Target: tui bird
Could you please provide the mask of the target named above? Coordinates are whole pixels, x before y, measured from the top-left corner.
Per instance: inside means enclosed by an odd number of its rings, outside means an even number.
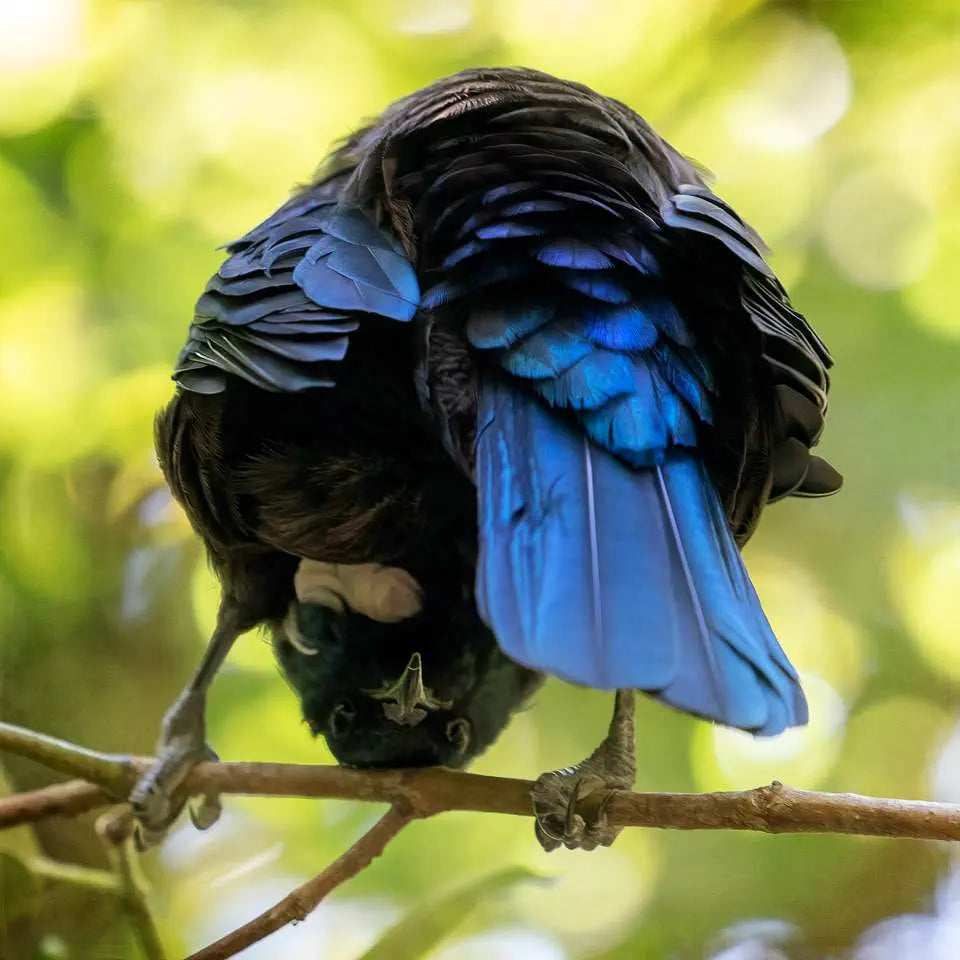
[[[814,454],[827,408],[829,354],[767,266],[759,236],[705,184],[698,170],[625,105],[582,86],[528,69],[473,69],[448,77],[399,101],[336,148],[316,176],[273,215],[228,247],[229,257],[206,286],[174,373],[177,393],[157,421],[157,450],[166,479],[204,542],[223,589],[217,627],[199,671],[164,719],[158,761],[132,794],[143,843],[159,838],[184,803],[179,787],[192,765],[205,757],[204,694],[237,635],[261,623],[269,626],[279,666],[301,701],[304,718],[341,762],[360,766],[463,765],[490,743],[546,674],[618,693],[610,733],[588,761],[541,777],[533,795],[541,844],[592,847],[616,836],[601,814],[584,823],[575,806],[589,792],[633,785],[633,690],[712,721],[771,736],[808,719],[796,673],[769,627],[739,553],[768,503],[787,496],[831,495],[842,478]],[[192,814],[201,827],[217,817],[215,796]]]

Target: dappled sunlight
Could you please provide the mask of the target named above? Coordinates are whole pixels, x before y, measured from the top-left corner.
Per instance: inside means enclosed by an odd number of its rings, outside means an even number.
[[[437,36],[464,31],[471,26],[476,15],[477,0],[401,0],[397,3],[392,0],[367,5],[378,7],[381,16],[386,17],[388,25],[402,34]]]
[[[97,447],[125,461],[154,460],[150,440],[156,413],[169,399],[171,392],[168,376],[169,371],[158,363],[117,375],[100,383],[91,399],[93,414],[91,427],[96,431]],[[159,468],[151,470],[154,483],[160,482]]]
[[[827,199],[822,225],[825,246],[837,266],[853,281],[864,287],[881,290],[899,288],[919,278],[928,267],[933,253],[935,223],[932,212],[913,188],[897,171],[869,168],[854,173],[841,182]]]
[[[941,222],[937,225],[934,249],[926,268],[916,281],[905,287],[903,291],[905,302],[920,325],[938,336],[960,339],[960,312],[957,308],[957,300],[953,273],[955,266],[960,260],[960,222],[955,221]],[[960,184],[956,192],[960,198]]]
[[[840,758],[831,786],[840,789],[884,796],[924,799],[929,798],[931,773],[956,717],[956,712],[918,696],[895,695],[877,699],[850,716]],[[896,765],[891,765],[891,755],[895,749]]]
[[[600,83],[601,79],[627,71],[635,78],[653,74],[676,48],[677,42],[685,42],[709,14],[709,6],[694,0],[679,0],[669,5],[643,0],[626,4],[618,0],[497,0],[495,20],[511,54],[506,61],[522,63],[585,82]]]
[[[379,82],[379,65],[366,44],[348,23],[331,11],[317,11],[307,32],[293,9],[262,20],[228,19],[232,29],[223,30],[223,8],[172,8],[163,21],[143,24],[144,33],[159,34],[179,67],[173,76],[166,69],[166,61],[153,55],[141,65],[130,83],[105,89],[103,108],[105,127],[112,142],[117,170],[135,194],[165,217],[189,218],[226,240],[233,232],[248,228],[257,202],[265,215],[281,201],[294,183],[308,177],[331,141],[345,135],[365,113],[377,110],[388,95]],[[348,97],[327,79],[341,68],[356,74]],[[262,54],[255,58],[240,56],[257,44]],[[225,178],[231,190],[218,186]],[[150,111],[141,107],[149,99]]]
[[[960,621],[960,500],[924,501],[903,497],[901,501],[901,534],[888,560],[887,571],[891,594],[913,642],[932,667],[960,681],[960,643],[957,638]]]
[[[43,125],[69,106],[78,89],[87,39],[86,4],[83,0],[9,0],[0,6],[0,131],[8,133],[24,133]]]
[[[570,955],[552,938],[536,930],[519,927],[506,927],[467,937],[456,939],[429,954],[431,960],[488,960],[492,957],[502,960],[566,960]]]
[[[840,695],[849,700],[855,697],[864,681],[869,654],[862,630],[836,609],[811,571],[782,557],[752,552],[748,561],[752,579],[762,602],[763,608],[783,648],[801,673],[811,673],[826,680]]]
[[[691,758],[698,787],[702,790],[743,789],[778,780],[813,789],[823,784],[837,759],[842,741],[847,712],[844,702],[833,687],[814,674],[801,673],[801,680],[809,706],[811,720],[806,726],[792,728],[774,737],[756,737],[743,731],[706,724],[699,724],[693,737]]]
[[[547,854],[530,844],[530,851],[519,851],[523,862],[538,873],[551,878],[550,883],[521,885],[513,895],[522,915],[539,929],[553,933],[576,954],[585,949],[598,950],[617,943],[626,931],[641,919],[646,903],[654,893],[660,868],[653,840],[645,837],[640,831],[631,831],[629,837],[621,836],[616,847],[594,851],[588,856],[567,853],[568,858],[576,856],[576,869],[565,869],[560,854]]]
[[[791,151],[804,148],[820,137],[841,119],[850,105],[852,94],[852,78],[843,49],[836,36],[828,30],[793,18],[777,17],[769,20],[756,40],[759,62],[755,80],[747,90],[732,97],[727,112],[727,122],[735,132],[747,142],[766,149]]]
[[[70,285],[53,283],[22,291],[18,296],[0,300],[0,449],[15,451],[23,460],[39,465],[61,465],[89,451],[93,444],[77,405],[98,374],[98,358],[94,344],[84,335],[80,288]]]

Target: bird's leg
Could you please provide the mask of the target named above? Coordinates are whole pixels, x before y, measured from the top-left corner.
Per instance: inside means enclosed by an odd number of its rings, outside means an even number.
[[[621,829],[612,827],[606,822],[605,809],[613,790],[633,788],[636,770],[634,746],[634,692],[628,688],[616,691],[615,707],[607,736],[587,759],[573,767],[543,774],[538,779],[532,791],[536,821],[536,836],[542,847],[549,852],[562,844],[569,849],[593,849],[598,845],[610,846]],[[576,808],[587,796],[598,792],[606,792],[588,823]]]
[[[178,789],[194,766],[203,761],[219,759],[206,743],[205,717],[206,693],[233,644],[241,632],[236,608],[225,600],[221,605],[213,634],[196,673],[164,716],[158,741],[156,762],[138,781],[129,797],[136,819],[135,841],[141,850],[160,841],[186,804],[187,797],[178,794]],[[190,818],[198,829],[206,829],[216,822],[220,814],[219,798],[213,794],[207,794],[196,809],[189,807]]]

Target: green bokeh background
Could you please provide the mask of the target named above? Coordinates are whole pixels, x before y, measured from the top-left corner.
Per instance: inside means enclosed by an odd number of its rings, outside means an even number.
[[[756,0],[294,0],[204,3],[187,0],[0,0],[0,629],[3,718],[109,751],[149,752],[161,715],[198,659],[217,595],[195,538],[165,492],[152,454],[151,418],[172,390],[168,375],[200,289],[221,258],[215,249],[272,211],[342,134],[398,96],[466,65],[524,63],[590,84],[635,106],[671,141],[714,171],[718,188],[768,240],[779,273],[837,360],[824,452],[846,475],[844,492],[826,502],[788,502],[771,509],[746,555],[767,610],[811,693],[812,725],[769,742],[714,728],[644,700],[638,707],[639,787],[655,790],[746,788],[776,777],[803,787],[960,801],[960,313],[955,292],[960,253],[960,9],[955,0],[763,2]],[[948,850],[932,844],[847,838],[627,831],[613,848],[586,855],[539,852],[529,821],[455,813],[410,827],[380,860],[304,922],[244,955],[283,958],[358,958],[386,927],[415,908],[464,917],[431,958],[699,958],[750,959],[960,957],[955,883]],[[208,835],[183,828],[142,860],[170,956],[181,956],[250,917],[339,854],[379,812],[362,804],[235,798]],[[38,857],[102,866],[89,817],[0,836],[6,904],[0,910],[0,958],[132,958],[137,952],[114,898],[74,883],[24,878],[18,865]],[[224,758],[329,762],[324,746],[310,738],[260,636],[243,640],[212,694],[210,739]],[[609,698],[551,682],[476,765],[476,771],[529,777],[585,756],[606,726]],[[475,896],[441,901],[452,890],[514,866],[553,877],[549,884],[494,877]],[[12,790],[49,782],[45,770],[10,760],[4,773]],[[890,915],[928,912],[928,917],[864,932]],[[892,945],[890,930],[908,924],[912,947]]]

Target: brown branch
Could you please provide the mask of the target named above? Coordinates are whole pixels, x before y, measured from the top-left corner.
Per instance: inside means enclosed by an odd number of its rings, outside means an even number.
[[[960,805],[827,793],[796,789],[777,782],[751,790],[701,794],[616,792],[605,808],[612,825],[680,829],[725,829],[783,833],[834,833],[935,840],[960,840]],[[454,810],[532,816],[531,781],[484,776],[439,768],[386,771],[285,764],[236,764],[204,764],[196,769],[187,782],[192,792],[213,789],[224,793],[356,799],[385,802],[406,801],[420,818]],[[605,798],[599,794],[585,799],[579,811],[589,818],[591,810]]]
[[[726,829],[784,833],[835,833],[936,840],[960,840],[960,805],[804,791],[777,783],[747,791],[700,794],[617,792],[605,809],[613,825],[681,829]],[[454,810],[532,816],[531,781],[484,776],[437,768],[402,770],[362,770],[333,766],[266,763],[204,763],[189,775],[185,787],[193,795],[212,790],[226,794],[348,799],[387,803],[406,802],[418,818]],[[63,813],[75,813],[109,801],[108,794],[68,783],[0,800],[0,827]],[[128,789],[152,761],[149,757],[124,758]],[[581,811],[589,816],[590,807],[602,798],[597,797],[584,800]]]
[[[130,857],[130,839],[132,835],[133,821],[131,809],[121,807],[103,814],[97,820],[95,828],[116,877],[123,908],[129,920],[146,960],[164,960],[165,956],[161,940],[149,908],[145,884],[137,865]]]
[[[827,793],[794,788],[776,781],[769,785],[743,791],[690,794],[617,793],[607,808],[610,821],[617,825],[655,827],[688,830],[705,829],[744,830],[771,833],[827,833],[932,840],[960,840],[960,805],[873,797],[849,793]]]
[[[98,785],[82,780],[73,780],[34,790],[0,798],[0,829],[39,821],[56,816],[75,816],[115,801],[108,792]]]
[[[253,920],[210,945],[191,955],[187,960],[224,960],[292,922],[305,919],[330,892],[365,868],[381,854],[387,844],[414,816],[413,812],[397,805],[391,807],[383,817],[335,861],[314,878],[294,890],[282,900]]]
[[[28,758],[68,776],[96,783],[119,798],[126,796],[136,775],[131,768],[129,757],[121,755],[113,755],[91,750],[69,742],[4,722],[0,722],[0,749]]]

